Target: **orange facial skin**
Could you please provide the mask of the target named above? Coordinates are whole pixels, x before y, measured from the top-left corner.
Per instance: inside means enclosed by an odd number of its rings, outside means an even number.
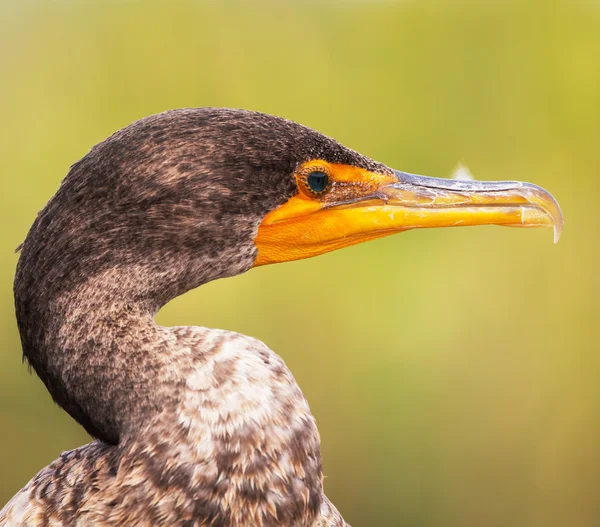
[[[307,258],[376,238],[415,228],[477,225],[490,224],[524,227],[537,226],[554,226],[556,241],[562,228],[562,217],[559,206],[549,193],[537,186],[518,182],[463,182],[430,178],[397,172],[377,173],[353,166],[329,163],[322,160],[313,160],[300,166],[295,175],[299,192],[281,206],[268,214],[260,224],[255,242],[259,252],[254,266]],[[307,180],[308,176],[315,171],[327,174],[329,183],[322,192],[312,192]]]

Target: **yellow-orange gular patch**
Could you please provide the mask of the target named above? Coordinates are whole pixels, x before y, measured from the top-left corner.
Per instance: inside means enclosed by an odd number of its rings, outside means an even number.
[[[261,223],[255,241],[258,251],[255,266],[307,258],[386,234],[363,229],[357,223],[358,217],[342,206],[368,199],[377,200],[376,195],[379,188],[397,181],[394,175],[374,173],[354,166],[329,163],[322,160],[313,160],[300,166],[295,175],[298,188],[298,193],[281,206],[268,214]],[[316,191],[311,188],[309,178],[313,173],[324,174],[328,180],[323,190]]]

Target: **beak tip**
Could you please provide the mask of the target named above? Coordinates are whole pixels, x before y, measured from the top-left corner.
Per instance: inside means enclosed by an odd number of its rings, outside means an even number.
[[[558,243],[561,237],[563,228],[563,223],[562,218],[557,222],[555,223],[554,228],[554,244]]]
[[[542,188],[529,184],[526,185],[533,191],[531,195],[534,196],[533,203],[537,204],[547,215],[550,220],[553,227],[554,237],[554,244],[558,243],[561,237],[564,225],[564,221],[561,208],[557,201],[549,192]]]

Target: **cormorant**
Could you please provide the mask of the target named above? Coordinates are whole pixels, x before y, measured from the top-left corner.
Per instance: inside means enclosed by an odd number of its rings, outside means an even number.
[[[110,136],[73,165],[54,196],[39,214],[22,246],[14,286],[16,313],[24,354],[53,397],[95,440],[63,455],[38,473],[0,512],[1,526],[96,526],[327,527],[347,525],[323,492],[319,433],[306,400],[281,358],[258,340],[232,332],[198,327],[160,327],[153,317],[170,300],[209,281],[242,273],[255,266],[305,258],[408,229],[462,225],[554,226],[556,240],[562,228],[561,209],[549,193],[534,185],[517,182],[457,181],[423,177],[392,170],[315,131],[282,118],[244,110],[205,108],[170,111],[140,120]]]

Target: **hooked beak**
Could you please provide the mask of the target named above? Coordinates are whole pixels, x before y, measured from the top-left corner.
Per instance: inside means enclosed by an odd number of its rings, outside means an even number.
[[[421,176],[398,171],[392,174],[378,174],[347,165],[326,165],[333,181],[328,194],[317,198],[300,193],[267,215],[259,227],[255,242],[259,252],[254,266],[306,258],[365,241],[417,228],[486,225],[521,227],[552,226],[555,244],[560,237],[563,225],[561,209],[551,194],[542,188],[532,184],[515,181],[488,182],[444,179]],[[323,162],[319,162],[318,169],[325,170]]]
[[[515,181],[501,181],[497,182],[453,180],[422,176],[395,171],[398,181],[381,187],[381,197],[387,203],[382,207],[392,207],[395,215],[400,214],[404,230],[414,228],[485,225],[495,225],[525,227],[552,226],[554,230],[554,242],[558,243],[563,227],[563,220],[561,210],[557,202],[549,192],[536,185]]]

